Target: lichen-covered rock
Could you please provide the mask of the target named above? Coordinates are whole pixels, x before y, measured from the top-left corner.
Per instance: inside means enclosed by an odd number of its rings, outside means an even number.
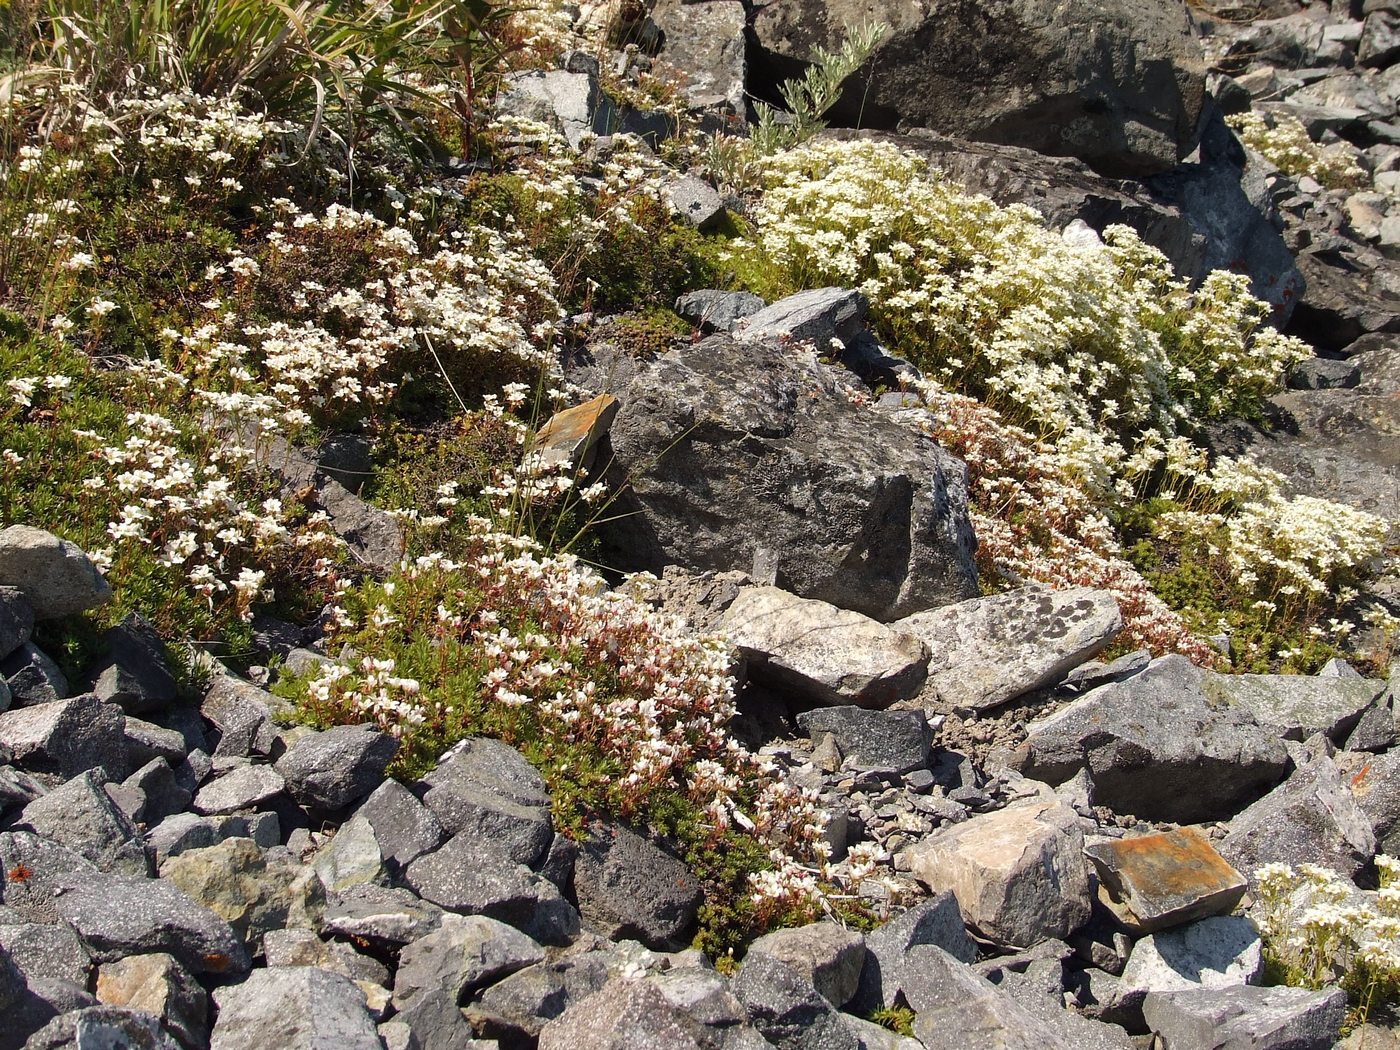
[[[322,1050],[333,1046],[339,1050],[382,1050],[374,1020],[366,1007],[365,995],[351,980],[338,974],[310,967],[280,967],[256,970],[242,983],[215,992],[219,1014],[212,1033],[211,1050]]]
[[[1247,890],[1247,880],[1224,860],[1199,830],[1189,827],[1160,833],[1102,840],[1087,845],[1084,852],[1096,869],[1103,892],[1099,898],[1111,908],[1118,920],[1135,933],[1149,933],[1204,917],[1231,912]]]

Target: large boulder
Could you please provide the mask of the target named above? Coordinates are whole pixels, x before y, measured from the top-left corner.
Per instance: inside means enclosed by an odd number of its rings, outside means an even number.
[[[792,74],[821,46],[836,48],[850,24],[874,20],[892,27],[853,94],[864,103],[864,123],[915,125],[975,140],[1019,144],[1047,154],[1079,157],[1108,174],[1137,176],[1170,169],[1189,152],[1205,98],[1205,65],[1182,4],[1173,0],[960,0],[930,6],[846,0],[778,0],[761,8],[755,20],[757,75],[775,81]]]
[[[975,542],[967,516],[966,467],[926,438],[851,402],[836,372],[819,362],[814,351],[768,343],[740,344],[724,335],[673,349],[638,375],[622,396],[623,406],[612,428],[614,480],[622,491],[604,537],[604,560],[620,569],[661,571],[671,563],[697,569],[752,570],[761,581],[884,621],[973,596],[977,586],[972,554]]]
[[[0,531],[0,583],[18,588],[27,600],[37,621],[68,616],[100,605],[111,599],[112,589],[86,554],[74,544],[41,529],[23,525],[13,525]]]

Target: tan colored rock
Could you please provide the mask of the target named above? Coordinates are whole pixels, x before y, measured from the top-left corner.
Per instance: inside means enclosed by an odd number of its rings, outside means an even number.
[[[153,1015],[186,1046],[197,1046],[207,1040],[208,995],[191,972],[170,954],[157,953],[131,956],[103,965],[98,972],[96,991],[98,1000],[107,1005],[126,1007]]]
[[[1065,938],[1090,918],[1088,866],[1083,855],[1084,840],[1077,813],[1057,799],[1032,799],[942,829],[906,850],[904,856],[914,876],[932,891],[952,890],[966,923],[987,938],[1005,946],[1027,947],[1047,938]]]

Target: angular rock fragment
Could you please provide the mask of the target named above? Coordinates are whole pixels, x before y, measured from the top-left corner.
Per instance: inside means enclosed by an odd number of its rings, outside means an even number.
[[[0,663],[0,673],[16,706],[24,706],[45,704],[70,697],[71,691],[68,680],[56,663],[33,643],[25,642]]]
[[[227,674],[214,675],[200,706],[200,714],[211,723],[219,733],[219,742],[214,754],[243,757],[266,756],[271,752],[276,735],[273,719],[274,713],[284,711],[287,703],[252,684]]]
[[[264,805],[282,793],[286,785],[284,778],[272,766],[258,765],[241,765],[202,786],[193,801],[193,808],[196,812],[207,815],[227,814]]]
[[[565,1012],[571,1005],[601,990],[609,979],[607,962],[602,953],[589,952],[527,967],[487,988],[466,1006],[466,1015],[473,1028],[484,1037],[498,1039],[505,1043],[537,1039],[544,1025]]]
[[[434,813],[398,781],[389,780],[381,784],[357,810],[357,815],[369,822],[384,860],[400,869],[421,855],[438,847],[447,837],[447,833]]]
[[[445,914],[442,908],[423,900],[407,889],[385,887],[372,884],[361,884],[330,895],[322,922],[323,932],[365,943],[380,951],[395,951],[438,928]]]
[[[892,769],[902,774],[927,766],[931,754],[932,732],[922,710],[873,711],[853,706],[838,706],[811,710],[798,715],[798,724],[815,744],[828,735],[832,737],[840,754],[846,761],[867,769]]]
[[[698,327],[702,333],[731,332],[740,321],[761,311],[767,305],[760,297],[748,292],[731,292],[714,289],[704,289],[685,293],[676,300],[675,309],[678,314]]]
[[[1089,919],[1090,905],[1088,869],[1083,856],[1083,835],[1076,812],[1059,801],[1029,800],[941,829],[907,850],[905,856],[913,874],[933,891],[952,890],[965,920],[985,937],[1004,945],[1029,946],[1047,938],[1064,938]]]
[[[1148,994],[1142,1009],[1147,1025],[1171,1047],[1191,1046],[1281,1048],[1289,1050],[1326,1050],[1336,1044],[1347,1009],[1346,995],[1339,987],[1315,991],[1303,988],[1241,986],[1208,990],[1172,991]]]
[[[504,853],[519,863],[532,866],[542,861],[553,837],[549,811],[549,799],[542,777],[519,753],[501,742],[485,738],[472,738],[459,745],[456,753],[436,767],[423,781],[429,788],[422,799],[451,836],[465,834],[484,848]]]
[[[1303,740],[1320,732],[1338,743],[1355,726],[1365,710],[1371,706],[1384,689],[1383,683],[1360,679],[1282,675],[1228,675],[1208,673],[1203,680],[1203,688],[1208,698],[1236,705],[1248,711],[1261,726],[1276,728],[1286,739]]]
[[[633,938],[652,948],[673,949],[687,939],[704,896],[699,883],[683,863],[627,828],[615,825],[598,828],[582,844],[575,866],[574,885],[583,917],[614,939]]]
[[[769,955],[803,975],[826,1000],[839,1009],[855,997],[866,958],[864,937],[833,922],[820,922],[800,927],[776,930],[755,940],[749,948],[749,956],[756,952]]]
[[[766,954],[748,956],[732,984],[732,991],[748,1011],[751,1021],[763,1036],[782,1050],[801,1050],[806,1047],[818,1046],[826,1050],[860,1050],[855,1035],[846,1027],[835,1007],[818,993],[807,976],[780,960]]]
[[[702,4],[687,4],[680,0],[662,0],[651,10],[651,18],[663,35],[664,45],[659,60],[685,75],[684,98],[692,109],[722,109],[742,117],[746,110],[746,54],[745,37],[746,17],[743,5],[732,0],[719,0]]]
[[[208,994],[189,971],[172,955],[159,953],[127,957],[100,967],[96,987],[97,998],[104,1004],[140,1011],[153,1016],[188,1050],[206,1045],[208,1038]]]
[[[135,826],[113,802],[104,787],[101,777],[88,771],[26,806],[14,826],[15,830],[30,830],[73,850],[91,861],[99,870],[137,876],[148,876],[154,873],[154,867],[145,850],[141,834]]]
[[[96,873],[96,867],[84,857],[69,849],[31,832],[0,832],[0,902],[27,922],[56,923],[59,917],[55,902],[68,877],[87,872]]]
[[[1087,845],[1084,852],[1095,866],[1103,891],[1100,896],[1124,925],[1137,934],[1150,933],[1212,915],[1229,914],[1243,896],[1249,882],[1217,853],[1207,838],[1194,828],[1188,827],[1162,833],[1104,840]]]
[[[373,791],[383,780],[385,771],[397,750],[398,742],[393,736],[366,726],[338,726],[299,738],[276,763],[276,770],[285,778],[288,792],[299,804],[309,809],[329,811],[341,810]]]
[[[92,965],[91,958],[74,931],[64,923],[20,922],[16,923],[0,923],[0,945],[28,979],[52,979],[61,980],[83,987],[87,987]]]
[[[856,612],[839,609],[825,602],[799,598],[776,587],[744,587],[720,619],[720,630],[747,658],[748,674],[753,680],[788,689],[815,703],[882,709],[916,694],[924,680],[929,650],[913,635],[895,630]]]
[[[351,981],[341,975],[310,967],[280,967],[255,970],[242,984],[220,989],[215,995],[219,1015],[212,1034],[211,1050],[319,1050],[335,1046],[339,1050],[382,1050],[375,1023],[366,1007],[364,993]]]
[[[382,855],[372,827],[367,819],[357,816],[345,822],[314,856],[313,867],[318,877],[328,892],[342,891],[358,884],[385,881],[386,877]]]
[[[935,948],[961,962],[970,962],[977,957],[977,948],[966,931],[957,901],[953,894],[945,891],[917,905],[866,936],[866,962],[861,971],[857,995],[849,1006],[850,1012],[865,1015],[880,1007],[891,1008],[919,997],[918,987],[931,967],[939,965],[937,960],[930,962],[929,957]]]
[[[1178,655],[1156,659],[1146,671],[1126,681],[1103,686],[1029,728],[1028,738],[1011,759],[1025,776],[1060,785],[1083,768],[1090,773],[1095,801],[1116,811],[1149,819],[1188,823],[1228,818],[1276,784],[1288,769],[1289,756],[1275,734],[1242,709],[1212,703],[1203,692],[1203,672]]]
[[[154,627],[137,613],[130,613],[117,625],[105,633],[102,640],[108,654],[94,667],[89,669],[83,688],[98,695],[103,701],[117,704],[127,713],[138,714],[160,709],[176,699],[178,688],[165,656],[164,645]]]
[[[1136,942],[1121,978],[1116,1009],[1130,1016],[1140,1007],[1146,994],[1236,987],[1257,982],[1264,971],[1259,934],[1253,922],[1243,916],[1215,916],[1187,925],[1149,935]]]
[[[3,660],[30,640],[35,620],[34,611],[18,588],[0,585],[0,660]]]
[[[510,926],[488,917],[447,915],[437,929],[405,946],[399,957],[399,964],[394,981],[394,1002],[401,1010],[417,996],[429,991],[444,990],[456,1002],[494,982],[545,959],[545,950],[538,942]]]
[[[24,525],[12,525],[0,531],[0,583],[17,589],[25,596],[37,620],[47,620],[72,615],[103,604],[111,598],[111,588],[85,553],[74,544],[43,530]]]
[[[1097,654],[1117,636],[1123,624],[1117,603],[1108,593],[1087,588],[1050,589],[1041,587],[1024,587],[911,615],[891,625],[924,641],[932,655],[922,701],[926,711],[980,711],[995,707],[1025,693],[1055,683],[1070,670]]]
[[[378,961],[358,952],[348,944],[338,941],[324,941],[311,930],[302,928],[268,930],[262,939],[267,966],[310,966],[341,974],[357,982],[364,982],[382,986],[390,984],[391,979],[388,968]]]
[[[614,979],[596,993],[574,1004],[564,1013],[540,1028],[538,1050],[616,1050],[647,1045],[685,1050],[703,1050],[696,1038],[698,1025],[679,1011],[653,986],[647,983]]]
[[[10,748],[16,764],[31,772],[56,774],[67,779],[81,775],[92,769],[101,769],[110,781],[120,781],[130,772],[123,731],[125,717],[120,708],[102,703],[93,695],[85,694],[77,697],[0,713],[0,744]]]
[[[111,1048],[139,1048],[143,1050],[179,1050],[179,1044],[164,1031],[156,1017],[142,1010],[108,1005],[97,1005],[61,1014],[33,1034],[24,1045],[26,1050],[104,1050]]]
[[[581,404],[556,412],[531,439],[530,450],[540,455],[546,465],[560,467],[568,477],[580,477],[592,467],[597,444],[606,435],[619,407],[618,398],[609,394],[601,394]]]

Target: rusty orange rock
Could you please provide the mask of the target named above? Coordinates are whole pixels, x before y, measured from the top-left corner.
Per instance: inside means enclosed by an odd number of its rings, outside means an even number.
[[[1168,832],[1100,842],[1085,847],[1085,853],[1097,870],[1101,885],[1100,898],[1130,930],[1145,934],[1212,915],[1228,914],[1242,898],[1248,883],[1212,846],[1206,836],[1191,826]]]
[[[589,466],[596,442],[607,431],[618,411],[619,401],[614,395],[602,394],[582,404],[556,413],[536,434],[531,445],[532,450],[542,451],[547,461],[554,463],[568,463],[577,470],[586,470]]]

